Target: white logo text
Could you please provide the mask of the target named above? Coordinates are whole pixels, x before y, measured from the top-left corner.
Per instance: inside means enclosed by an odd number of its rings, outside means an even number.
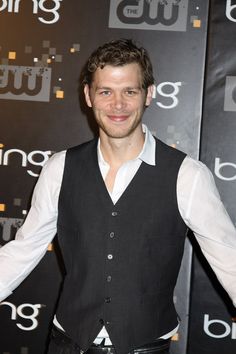
[[[11,310],[11,320],[15,321],[19,319],[19,318],[29,320],[31,321],[30,325],[28,326],[23,325],[22,323],[16,322],[16,326],[22,330],[26,331],[30,331],[33,330],[38,327],[38,321],[36,318],[39,314],[39,309],[42,308],[42,304],[34,304],[24,303],[17,307],[13,304],[9,302],[2,302],[1,301],[0,306],[8,306]],[[29,311],[31,312],[29,315]]]
[[[32,11],[34,15],[38,15],[41,10],[42,12],[50,15],[49,18],[38,16],[38,20],[42,23],[47,24],[53,24],[57,22],[59,20],[60,16],[58,11],[60,7],[61,3],[62,0],[50,0],[52,1],[44,0],[32,0]],[[2,4],[0,7],[0,12],[6,10],[10,13],[19,13],[20,11],[20,6],[21,0],[2,0]],[[51,6],[45,6],[45,3],[51,3]]]
[[[204,332],[209,336],[214,338],[218,338],[218,339],[226,337],[230,335],[231,337],[231,339],[236,339],[236,323],[232,322],[232,323],[231,327],[227,322],[217,319],[211,320],[209,320],[209,316],[210,315],[206,314],[204,316]],[[218,330],[220,324],[221,329],[220,333],[215,333],[214,330],[214,324]],[[219,332],[219,330],[216,331]]]

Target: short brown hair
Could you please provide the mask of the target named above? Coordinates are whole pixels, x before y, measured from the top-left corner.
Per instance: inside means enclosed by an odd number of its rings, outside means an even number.
[[[139,64],[141,69],[142,75],[142,86],[145,90],[154,83],[154,80],[152,66],[149,56],[146,50],[142,47],[137,47],[135,43],[130,39],[119,39],[110,41],[99,47],[92,53],[87,62],[82,73],[82,81],[83,85],[87,84],[90,86],[93,79],[93,75],[98,68],[103,68],[107,65],[116,66],[122,66],[128,64],[135,63]]]

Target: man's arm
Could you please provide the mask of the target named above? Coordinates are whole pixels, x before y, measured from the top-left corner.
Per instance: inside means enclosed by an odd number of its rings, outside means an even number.
[[[187,225],[194,233],[203,253],[216,275],[218,279],[231,298],[236,307],[236,230],[225,208],[220,199],[212,174],[205,165],[190,158],[186,157],[180,169],[177,184],[177,193],[179,209],[182,217]]]
[[[57,207],[64,166],[65,154],[65,150],[63,152],[56,154],[47,162],[43,168],[33,194],[31,206],[30,210],[24,223],[17,233],[15,239],[0,248],[0,302],[11,294],[14,289],[21,283],[39,262],[46,252],[49,245],[56,233],[57,215]]]

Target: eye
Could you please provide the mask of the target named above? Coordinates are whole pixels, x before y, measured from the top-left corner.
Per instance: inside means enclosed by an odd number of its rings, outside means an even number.
[[[128,96],[133,96],[137,95],[138,91],[134,90],[127,90],[126,93]]]
[[[104,96],[110,96],[111,95],[111,91],[107,90],[103,90],[99,92],[99,95]]]

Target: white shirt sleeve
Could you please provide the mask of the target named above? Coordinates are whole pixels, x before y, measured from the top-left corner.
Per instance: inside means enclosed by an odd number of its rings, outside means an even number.
[[[216,275],[218,279],[231,298],[236,307],[236,231],[234,226],[228,215],[227,211],[221,201],[212,175],[208,168],[203,164],[188,157],[186,157],[181,166],[177,182],[177,197],[180,214],[187,225],[193,232],[200,246],[203,253]]]
[[[34,190],[31,206],[30,210],[24,223],[17,232],[15,239],[0,248],[0,302],[11,294],[14,289],[21,283],[39,262],[46,252],[49,245],[56,233],[58,200],[61,184],[64,167],[65,155],[65,150],[51,157],[44,166]]]

